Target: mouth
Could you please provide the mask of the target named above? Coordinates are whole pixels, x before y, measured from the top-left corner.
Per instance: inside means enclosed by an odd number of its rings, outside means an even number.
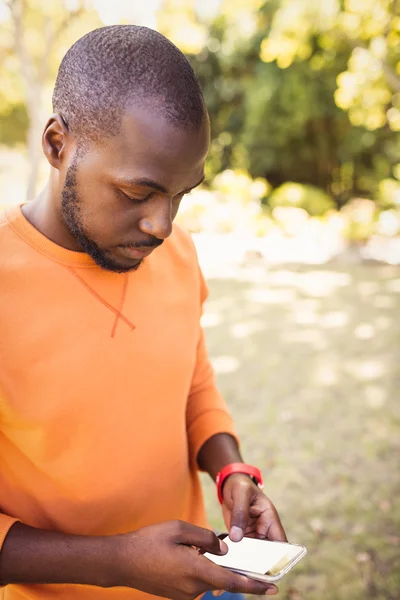
[[[120,246],[119,249],[122,254],[127,258],[139,260],[144,258],[148,256],[155,248],[154,246],[150,247],[138,247]]]

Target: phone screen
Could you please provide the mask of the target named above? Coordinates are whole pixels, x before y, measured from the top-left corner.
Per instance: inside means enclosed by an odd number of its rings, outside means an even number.
[[[251,538],[244,538],[239,542],[233,542],[226,536],[224,540],[228,547],[228,553],[223,556],[217,556],[206,552],[204,556],[208,558],[213,562],[221,566],[242,571],[246,571],[273,576],[278,574],[295,558],[303,551],[302,547],[297,546],[281,542],[273,542]]]

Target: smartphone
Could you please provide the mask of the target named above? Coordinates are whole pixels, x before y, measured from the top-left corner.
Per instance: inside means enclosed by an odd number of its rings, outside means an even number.
[[[278,581],[287,573],[306,555],[307,551],[304,546],[291,544],[282,542],[275,542],[246,537],[239,542],[233,542],[229,539],[228,534],[222,534],[217,537],[224,540],[228,547],[228,553],[223,556],[218,556],[208,553],[204,553],[204,556],[216,564],[234,571],[256,580],[267,582],[274,582]]]

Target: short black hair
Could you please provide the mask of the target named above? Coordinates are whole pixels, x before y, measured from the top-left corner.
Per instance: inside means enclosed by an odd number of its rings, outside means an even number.
[[[91,31],[76,42],[68,51],[61,62],[53,94],[53,110],[62,116],[71,132],[79,138],[99,142],[103,139],[118,134],[123,113],[129,103],[137,103],[143,106],[149,106],[173,124],[189,129],[196,129],[200,127],[207,113],[202,92],[195,74],[189,62],[182,52],[163,35],[147,27],[131,25],[117,25],[104,27]]]

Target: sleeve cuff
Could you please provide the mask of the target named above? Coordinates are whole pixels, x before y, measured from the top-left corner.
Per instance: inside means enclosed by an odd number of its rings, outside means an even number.
[[[16,522],[20,522],[20,519],[8,516],[0,513],[0,551],[1,551],[5,539],[10,529]]]
[[[215,435],[223,433],[231,435],[240,444],[234,428],[233,419],[229,413],[222,409],[212,409],[204,412],[195,419],[188,429],[189,448],[190,458],[193,463],[197,461],[197,457],[200,450],[206,441]]]

